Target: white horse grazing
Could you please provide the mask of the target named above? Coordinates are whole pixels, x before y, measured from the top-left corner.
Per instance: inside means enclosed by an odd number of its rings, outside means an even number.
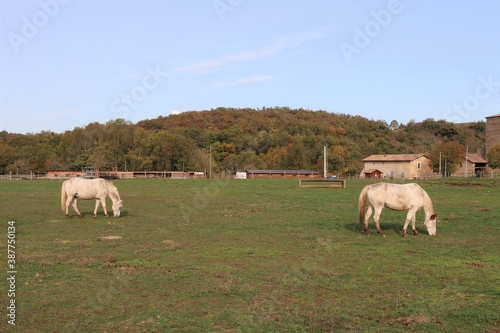
[[[407,236],[406,230],[410,220],[412,223],[412,228],[414,235],[418,234],[415,228],[415,216],[417,211],[422,208],[424,209],[425,217],[424,223],[428,231],[429,235],[436,235],[436,215],[433,210],[433,205],[431,200],[427,193],[418,185],[414,183],[406,184],[396,184],[380,182],[372,185],[365,186],[361,192],[359,198],[359,215],[360,223],[365,233],[369,236],[368,225],[368,221],[373,211],[374,213],[374,219],[378,233],[383,236],[379,223],[379,218],[383,208],[386,207],[393,210],[408,210],[406,221],[403,228],[403,237]],[[368,204],[368,209],[364,212]]]
[[[100,203],[101,203],[106,217],[108,217],[105,203],[106,195],[110,197],[113,203],[112,208],[114,213],[114,217],[119,217],[123,202],[120,198],[117,188],[111,183],[101,178],[95,179],[87,179],[76,177],[63,182],[61,190],[61,207],[63,211],[65,211],[67,217],[69,217],[69,206],[71,203],[77,215],[81,218],[82,216],[77,207],[77,199],[96,199],[96,203],[94,213],[94,217],[97,217],[97,210]]]

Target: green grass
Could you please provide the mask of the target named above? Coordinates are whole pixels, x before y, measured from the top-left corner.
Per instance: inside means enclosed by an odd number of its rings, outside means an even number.
[[[423,212],[417,213],[417,227],[421,236],[400,237],[406,212],[383,211],[380,222],[386,238],[361,234],[357,214],[357,198],[366,181],[348,181],[347,189],[299,189],[296,180],[161,180],[114,181],[125,203],[121,218],[93,218],[94,201],[79,201],[79,207],[85,219],[66,219],[60,209],[60,181],[0,181],[0,222],[6,236],[8,220],[16,220],[16,327],[7,326],[7,297],[3,297],[4,318],[1,327],[20,332],[477,332],[497,332],[500,324],[500,184],[494,180],[442,180],[420,182],[433,200],[438,217],[437,237],[428,236],[423,225]],[[2,279],[2,294],[8,290],[6,279]],[[4,250],[4,276],[7,271],[7,256]],[[370,220],[370,231],[376,231]]]

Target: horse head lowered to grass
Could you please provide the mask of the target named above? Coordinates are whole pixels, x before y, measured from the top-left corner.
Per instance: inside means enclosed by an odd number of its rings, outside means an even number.
[[[378,233],[383,236],[379,223],[379,217],[384,207],[394,210],[408,210],[408,212],[403,229],[403,237],[407,236],[406,230],[410,220],[412,223],[412,228],[414,235],[418,234],[415,225],[415,219],[416,213],[419,209],[423,208],[425,215],[424,225],[426,226],[429,235],[436,235],[436,214],[434,213],[432,201],[429,196],[419,185],[414,183],[404,184],[396,184],[381,182],[374,184],[365,186],[361,192],[359,198],[359,220],[365,234],[369,235],[368,226],[369,219],[372,213]]]
[[[65,211],[67,217],[69,217],[69,206],[71,203],[78,217],[82,217],[77,207],[77,199],[82,199],[86,200],[91,199],[96,199],[96,203],[94,213],[94,217],[97,217],[97,211],[99,204],[102,204],[105,216],[108,217],[105,200],[108,195],[111,199],[113,204],[112,206],[114,217],[119,217],[123,202],[120,198],[117,188],[111,183],[101,178],[95,179],[87,179],[76,177],[63,182],[61,190],[61,207],[63,211]]]

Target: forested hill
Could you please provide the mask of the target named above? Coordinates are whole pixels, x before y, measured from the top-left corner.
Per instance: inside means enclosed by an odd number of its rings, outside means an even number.
[[[463,157],[466,144],[472,152],[484,147],[485,122],[458,125],[441,120],[427,119],[420,123],[398,124],[396,119],[389,124],[384,121],[367,119],[363,117],[282,107],[275,108],[247,109],[219,108],[207,111],[193,111],[142,121],[134,124],[118,119],[104,124],[94,123],[59,134],[48,132],[24,135],[0,132],[0,173],[33,171],[40,172],[56,169],[80,169],[84,167],[92,167],[102,170],[207,170],[211,156],[214,170],[243,170],[251,168],[268,169],[308,169],[323,170],[323,147],[327,144],[329,172],[340,174],[357,174],[362,170],[362,158],[372,154],[389,153],[427,153],[434,159],[438,151],[447,155],[448,162]]]

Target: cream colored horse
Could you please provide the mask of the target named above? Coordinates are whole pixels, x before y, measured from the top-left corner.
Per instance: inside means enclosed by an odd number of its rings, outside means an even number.
[[[120,198],[117,188],[111,183],[101,178],[95,179],[87,179],[76,177],[63,182],[61,190],[61,207],[63,211],[65,211],[67,217],[69,217],[69,206],[71,203],[78,217],[82,217],[77,207],[77,199],[96,199],[96,203],[94,213],[94,217],[97,217],[97,210],[100,204],[102,204],[105,216],[108,217],[106,206],[106,196],[110,197],[113,204],[112,206],[114,217],[119,217],[123,202]]]
[[[383,236],[379,223],[379,218],[384,207],[394,210],[408,210],[408,212],[403,229],[403,237],[407,236],[406,230],[410,220],[412,223],[412,228],[414,235],[418,234],[415,228],[415,216],[417,211],[423,207],[425,215],[424,225],[426,226],[429,235],[436,235],[436,215],[433,210],[433,205],[431,200],[427,193],[417,184],[413,183],[405,184],[395,184],[381,182],[365,186],[361,192],[359,198],[359,220],[365,234],[369,235],[368,226],[368,222],[372,212],[378,233]]]

